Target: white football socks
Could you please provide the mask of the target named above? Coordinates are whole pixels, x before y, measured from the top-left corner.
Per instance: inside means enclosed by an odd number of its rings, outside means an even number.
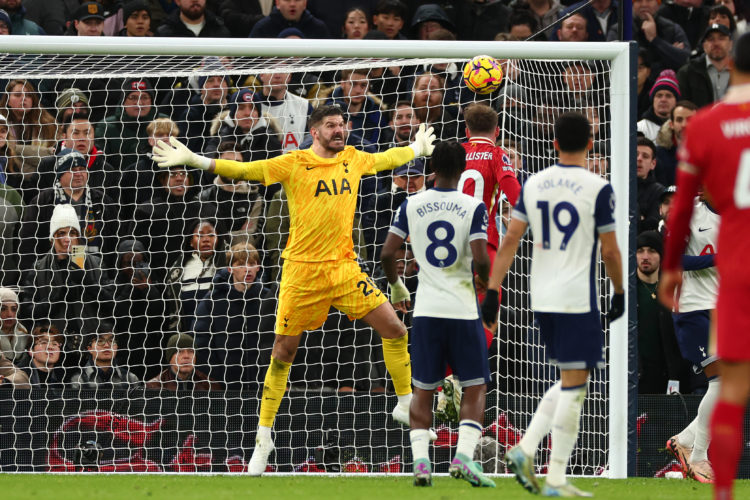
[[[264,440],[266,439],[270,440],[271,438],[271,427],[268,427],[259,425],[257,429],[257,430],[256,438],[259,438]]]
[[[429,460],[429,447],[430,439],[429,430],[425,429],[412,429],[409,433],[411,444],[413,458],[414,460],[423,459]]]
[[[462,419],[459,424],[459,431],[456,454],[463,454],[473,461],[474,452],[478,442],[481,437],[483,428],[479,422],[467,419]]]
[[[710,420],[719,392],[719,380],[718,377],[709,381],[707,391],[703,397],[699,406],[696,420],[696,425],[694,430],[695,436],[692,453],[689,462],[696,463],[708,459],[707,452],[710,441],[709,432]]]
[[[563,485],[566,481],[566,471],[569,458],[577,441],[582,406],[586,393],[587,384],[570,388],[562,388],[554,414],[552,432],[552,446],[548,471],[547,482],[553,485]]]
[[[561,382],[558,381],[546,391],[536,410],[534,415],[521,440],[519,445],[526,455],[534,459],[538,445],[542,440],[550,431],[555,410],[561,390]]]
[[[412,398],[412,393],[407,393],[409,394],[401,395],[397,395],[397,400],[399,405],[404,405],[408,408],[410,405]]]

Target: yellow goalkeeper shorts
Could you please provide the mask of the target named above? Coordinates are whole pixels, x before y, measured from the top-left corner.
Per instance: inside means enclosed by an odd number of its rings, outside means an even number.
[[[323,262],[301,262],[288,260],[284,261],[275,331],[278,335],[300,335],[303,331],[317,329],[324,323],[332,306],[346,314],[351,320],[361,318],[388,300],[385,294],[379,290],[370,277],[363,272],[356,261],[349,259]]]

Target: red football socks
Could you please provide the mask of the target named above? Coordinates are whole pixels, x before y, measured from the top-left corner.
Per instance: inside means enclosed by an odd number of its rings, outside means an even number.
[[[743,446],[743,420],[745,407],[719,400],[716,404],[711,419],[711,442],[709,451],[715,478],[714,491],[716,500],[728,500],[732,498],[731,491],[733,481],[735,477]]]

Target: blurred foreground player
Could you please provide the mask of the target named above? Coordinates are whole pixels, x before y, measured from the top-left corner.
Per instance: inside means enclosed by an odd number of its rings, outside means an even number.
[[[419,270],[412,331],[412,355],[414,395],[410,410],[410,436],[414,461],[414,485],[431,486],[431,465],[429,457],[429,428],[432,422],[433,393],[442,383],[447,365],[451,366],[464,389],[464,395],[460,408],[459,434],[456,453],[449,470],[453,477],[465,479],[474,486],[494,487],[495,483],[484,475],[480,466],[473,461],[473,453],[482,434],[486,391],[489,375],[487,348],[473,285],[472,261],[481,283],[486,285],[489,275],[490,262],[487,252],[487,210],[482,202],[457,191],[457,184],[465,163],[465,150],[456,142],[440,142],[435,148],[432,164],[436,176],[433,189],[414,195],[402,203],[397,212],[381,253],[382,264],[393,294],[407,298],[394,304],[397,309],[406,312],[409,302],[409,294],[397,273],[396,253],[409,236]]]
[[[566,471],[568,460],[577,440],[581,411],[591,369],[604,367],[603,336],[598,307],[597,274],[597,249],[601,243],[601,255],[614,289],[609,315],[611,321],[624,313],[624,295],[620,253],[616,242],[614,213],[615,203],[613,189],[606,180],[586,169],[587,152],[592,146],[589,120],[580,113],[568,112],[560,115],[554,123],[555,147],[559,154],[557,163],[530,177],[524,185],[493,267],[488,289],[497,291],[510,267],[521,238],[529,227],[533,235],[533,252],[530,283],[531,306],[550,361],[560,369],[560,380],[545,393],[521,441],[507,452],[505,460],[521,485],[531,492],[554,497],[588,497],[593,495],[578,489],[566,480]],[[552,429],[552,445],[547,479],[542,490],[534,473],[534,459],[539,443]],[[498,311],[497,295],[488,293],[482,305],[482,312],[485,322],[493,321]]]
[[[393,414],[394,419],[408,425],[408,410],[411,399],[411,370],[406,329],[383,294],[357,264],[351,233],[361,177],[400,166],[419,156],[430,156],[434,135],[422,125],[410,146],[394,148],[375,154],[364,153],[346,145],[347,128],[341,109],[336,106],[321,106],[311,113],[309,123],[313,144],[309,150],[298,150],[270,159],[245,163],[219,159],[214,160],[194,154],[173,137],[169,145],[160,140],[154,148],[154,160],[162,167],[185,165],[200,168],[224,177],[262,182],[266,186],[280,181],[288,197],[290,227],[288,243],[282,255],[284,261],[271,361],[264,380],[256,445],[248,467],[250,475],[261,475],[266,469],[268,458],[274,448],[271,429],[286,388],[289,371],[304,331],[319,328],[327,318],[330,307],[335,307],[354,319],[362,319],[382,336],[384,359],[399,400]]]
[[[720,451],[710,454],[714,472],[714,498],[718,500],[732,499],[732,486],[743,447],[743,419],[750,392],[750,274],[745,260],[750,250],[750,234],[747,229],[750,225],[750,33],[745,33],[737,41],[731,68],[731,85],[723,99],[713,106],[694,115],[687,130],[684,142],[678,154],[677,190],[671,210],[665,257],[659,293],[660,300],[669,308],[676,302],[675,291],[682,281],[680,261],[688,234],[693,207],[693,198],[702,183],[705,187],[708,199],[722,217],[718,241],[722,253],[716,262],[720,279],[715,318],[715,343],[721,379],[718,399],[711,418],[711,449]]]

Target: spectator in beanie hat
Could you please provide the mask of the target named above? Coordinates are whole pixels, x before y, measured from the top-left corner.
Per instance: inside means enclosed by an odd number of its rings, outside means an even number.
[[[668,69],[661,72],[651,89],[649,95],[652,103],[650,108],[644,114],[643,119],[637,122],[637,130],[650,140],[655,141],[661,125],[669,119],[671,113],[677,102],[681,97],[680,86],[678,82],[676,74],[673,70]]]
[[[86,93],[77,88],[67,88],[61,92],[55,102],[55,107],[57,111],[56,116],[56,120],[58,124],[64,123],[67,118],[72,114],[84,111],[88,111],[89,105],[89,99]]]
[[[0,35],[8,35],[12,34],[12,23],[10,17],[6,11],[0,8]]]
[[[144,78],[126,79],[122,85],[122,102],[120,107],[103,121],[96,126],[95,133],[97,140],[97,147],[107,153],[109,162],[117,169],[121,170],[137,161],[139,153],[148,150],[146,126],[156,118],[168,118],[163,114],[158,112],[154,105],[155,99],[155,91],[150,81]]]
[[[195,354],[193,338],[189,335],[184,333],[176,333],[169,338],[165,352],[165,362],[168,366],[163,372],[146,383],[146,388],[174,391],[206,391],[210,390],[217,391],[222,390],[222,385],[212,381],[206,375],[195,368]]]
[[[181,130],[185,133],[186,143],[191,150],[199,152],[204,152],[206,141],[210,134],[211,120],[220,113],[227,103],[227,98],[230,82],[229,78],[222,73],[218,73],[214,75],[199,77],[197,81],[199,91],[191,96],[186,107],[179,120]]]
[[[124,26],[117,35],[121,36],[138,37],[149,36],[153,36],[151,29],[151,23],[152,17],[151,10],[148,4],[145,0],[131,0],[124,4],[122,8],[122,18]]]

